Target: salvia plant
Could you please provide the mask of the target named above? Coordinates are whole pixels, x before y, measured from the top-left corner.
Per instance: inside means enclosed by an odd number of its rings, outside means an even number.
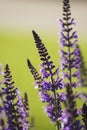
[[[32,32],[37,50],[41,61],[40,67],[40,71],[37,71],[37,70],[33,65],[29,59],[27,59],[27,64],[30,71],[35,81],[35,86],[38,90],[42,103],[44,103],[44,110],[51,122],[53,122],[56,126],[56,130],[87,130],[87,94],[82,92],[78,92],[78,89],[82,89],[82,87],[87,86],[87,70],[81,51],[80,47],[78,44],[78,38],[77,33],[78,32],[74,31],[74,27],[76,24],[75,19],[71,17],[71,13],[70,0],[63,0],[63,18],[58,20],[61,27],[59,42],[60,40],[60,61],[59,68],[55,66],[55,65],[50,56],[47,49],[41,39],[38,35],[34,30]],[[29,119],[30,115],[29,111],[30,111],[28,96],[26,92],[24,94],[16,87],[12,77],[10,69],[8,64],[5,65],[4,72],[0,63],[0,130],[34,130],[35,126],[34,119],[34,117],[31,117],[30,122]],[[78,107],[78,103],[80,99],[82,106]]]
[[[35,45],[38,51],[40,58],[42,62],[40,66],[40,71],[39,73],[35,67],[34,67],[29,59],[27,59],[27,63],[30,70],[33,76],[35,81],[35,85],[38,89],[40,97],[42,102],[45,103],[45,111],[50,119],[50,120],[56,124],[56,129],[59,130],[85,130],[87,129],[87,125],[86,121],[87,121],[86,113],[87,107],[84,103],[87,100],[83,100],[83,106],[79,108],[78,107],[77,102],[78,100],[83,98],[83,97],[87,98],[86,94],[82,93],[78,93],[77,88],[79,88],[85,86],[86,82],[86,75],[87,71],[85,65],[81,52],[81,50],[78,44],[78,38],[77,33],[78,32],[74,31],[74,27],[76,24],[75,19],[71,17],[70,0],[63,0],[63,18],[58,20],[61,27],[60,36],[60,68],[56,68],[46,48],[44,43],[42,41],[38,35],[34,30],[32,31],[35,42]],[[80,120],[80,119],[82,115],[82,120]]]
[[[28,97],[26,93],[25,92],[24,97],[21,97],[21,93],[17,87],[15,87],[14,82],[12,79],[12,77],[10,69],[8,64],[6,64],[4,72],[1,69],[0,74],[3,75],[3,78],[0,84],[1,84],[0,89],[0,130],[28,130],[29,128],[29,124],[28,120],[29,114],[29,110]]]

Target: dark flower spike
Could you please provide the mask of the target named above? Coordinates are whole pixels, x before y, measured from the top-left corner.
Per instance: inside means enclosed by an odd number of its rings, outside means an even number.
[[[30,111],[29,105],[28,96],[26,92],[24,93],[23,102],[24,108],[26,112],[26,117],[29,117],[29,109]],[[28,120],[27,121],[28,123]]]
[[[84,123],[84,130],[87,130],[87,104],[85,103],[84,102],[82,109],[82,115],[83,119],[82,119]]]
[[[32,31],[34,38],[36,46],[38,50],[39,55],[42,62],[41,67],[41,71],[40,71],[42,75],[41,88],[42,88],[39,92],[39,93],[41,97],[42,102],[47,102],[47,105],[45,111],[46,111],[49,118],[56,123],[57,129],[59,130],[61,126],[60,125],[60,121],[62,112],[59,98],[60,96],[57,91],[59,87],[60,88],[63,88],[62,78],[61,80],[58,76],[58,70],[59,69],[55,69],[54,71],[55,65],[54,66],[53,61],[49,60],[52,58],[49,55],[47,50],[45,46],[42,42],[41,40],[35,31]],[[57,76],[56,80],[54,77],[54,76]],[[48,81],[49,80],[51,81]]]
[[[30,70],[33,77],[36,82],[36,86],[37,84],[40,89],[41,87],[41,85],[43,80],[38,72],[35,68],[31,63],[29,59],[27,59],[27,64]]]
[[[45,46],[44,45],[39,37],[35,31],[32,31],[34,37],[34,40],[35,40],[36,46],[37,47],[38,51],[39,52],[40,58],[42,60],[42,65],[41,66],[44,67],[44,69],[46,71],[45,73],[42,72],[42,74],[48,73],[48,76],[50,76],[50,74],[53,75],[52,69],[55,68],[55,65],[53,65],[53,61],[49,61],[50,60],[50,56],[49,56],[48,52]],[[51,73],[49,74],[49,73]],[[46,78],[47,78],[47,77]]]
[[[10,70],[8,64],[6,64],[5,69],[5,73],[4,71],[5,75],[4,73],[5,82],[4,80],[5,87],[3,89],[3,93],[5,96],[4,105],[7,117],[8,121],[8,129],[12,129],[13,128],[15,130],[20,127],[19,126],[17,119],[17,115],[16,111],[15,106],[16,105],[14,101],[16,98],[16,88],[14,86],[14,82],[12,80],[12,75],[10,74]]]
[[[21,106],[22,103],[23,104],[22,99],[19,94],[19,92],[18,87],[17,89],[14,85],[14,80],[13,82],[12,77],[9,67],[8,63],[7,65],[6,63],[4,75],[4,81],[5,79],[4,83],[5,87],[2,88],[2,90],[4,101],[4,107],[6,112],[8,127],[9,130],[22,130],[20,129],[28,130],[28,124],[26,120],[26,116],[25,114],[26,112],[23,106],[24,105]]]
[[[35,31],[33,30],[32,32],[33,34],[36,45],[36,46],[38,50],[42,61],[45,61],[49,59],[50,57],[48,54],[47,50],[39,37]]]
[[[29,106],[28,101],[29,103],[28,98],[28,96],[26,92],[25,91],[23,101],[24,107],[28,112],[29,110]]]

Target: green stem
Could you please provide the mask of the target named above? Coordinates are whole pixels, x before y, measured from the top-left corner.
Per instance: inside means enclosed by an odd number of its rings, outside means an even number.
[[[57,115],[57,108],[58,110],[57,105],[59,102],[57,102],[56,93],[54,90],[55,103],[55,111]],[[58,121],[56,121],[56,130],[60,130],[60,122]],[[58,98],[58,100],[59,100],[59,99]]]
[[[57,110],[58,112],[57,108],[58,109],[57,105],[60,103],[56,100],[60,100],[56,98],[56,90],[54,90],[54,102],[56,115],[58,114]],[[54,77],[52,76],[52,72],[50,68],[49,69],[49,65],[48,68],[51,75],[50,79],[51,78],[52,85],[53,83],[53,88],[55,88],[54,81]],[[56,121],[56,130],[60,130],[60,125],[59,121]]]
[[[58,120],[56,123],[56,130],[60,130],[60,124]]]

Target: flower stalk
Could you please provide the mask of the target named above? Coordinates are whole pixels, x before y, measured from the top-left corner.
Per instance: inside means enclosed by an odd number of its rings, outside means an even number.
[[[57,76],[58,76],[58,69],[54,70],[55,69],[55,65],[52,63],[54,62],[49,59],[52,57],[50,57],[46,48],[39,37],[35,31],[32,31],[33,33],[34,38],[36,47],[38,50],[39,55],[42,62],[41,67],[41,77],[31,63],[29,59],[27,60],[28,62],[28,66],[36,82],[36,83],[39,87],[38,86],[39,90],[39,93],[41,97],[42,102],[47,102],[48,105],[46,106],[45,111],[46,111],[48,116],[51,120],[51,121],[56,122],[56,124],[57,130],[60,130],[61,126],[60,124],[60,120],[62,112],[60,101],[60,96],[58,92],[57,93],[58,88],[61,88],[62,84],[62,80],[59,78]],[[54,77],[55,76],[58,78],[55,79]],[[50,80],[49,82],[47,81]]]
[[[73,25],[77,24],[74,22],[74,18],[71,18],[70,4],[70,0],[63,0],[63,21],[62,19],[58,20],[60,21],[60,24],[62,28],[60,40],[61,44],[61,60],[63,73],[63,77],[66,78],[66,81],[63,82],[65,82],[66,92],[67,99],[66,104],[67,104],[66,107],[66,112],[68,112],[68,117],[67,122],[64,127],[65,130],[67,127],[71,130],[76,130],[76,125],[78,114],[77,115],[78,111],[77,109],[75,95],[73,89],[79,86],[80,80],[80,72],[81,62],[79,50],[77,42],[78,41],[77,38],[78,38],[75,30],[73,33],[73,30],[72,25]],[[72,79],[76,78],[75,81]]]

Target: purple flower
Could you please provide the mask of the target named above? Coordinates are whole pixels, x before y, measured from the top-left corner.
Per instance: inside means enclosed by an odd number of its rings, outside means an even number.
[[[74,72],[72,76],[78,78],[79,80],[81,75],[79,71],[76,71],[75,74]]]
[[[42,86],[42,90],[47,91],[52,90],[52,86],[51,82],[43,81]]]
[[[64,39],[60,39],[61,46],[60,44],[61,47],[66,47],[67,45],[66,41]]]
[[[67,125],[70,114],[66,111],[64,112],[63,112],[61,120],[62,120],[61,126],[63,130],[65,130],[69,129],[70,130],[70,127]]]
[[[41,69],[42,77],[44,78],[48,78],[49,74],[46,70],[45,72],[45,68],[43,64],[41,64]]]
[[[42,102],[49,102],[51,98],[49,94],[43,91],[39,91],[39,94],[41,98]]]
[[[57,90],[59,89],[57,88],[62,89],[64,88],[64,84],[62,80],[62,78],[61,80],[58,76],[55,83],[55,89]]]
[[[73,32],[71,37],[76,39],[77,38],[78,38],[76,31],[74,32]]]
[[[59,98],[61,102],[63,102],[67,100],[66,94],[63,92],[62,92]]]
[[[71,18],[71,24],[76,25],[76,22],[74,18]]]
[[[45,107],[45,111],[50,119],[52,120],[50,121],[57,121],[61,120],[61,114],[57,114],[55,111],[55,109],[54,105],[50,105]],[[58,113],[59,113],[59,112],[58,111]],[[60,111],[60,113],[61,113],[61,112]]]

